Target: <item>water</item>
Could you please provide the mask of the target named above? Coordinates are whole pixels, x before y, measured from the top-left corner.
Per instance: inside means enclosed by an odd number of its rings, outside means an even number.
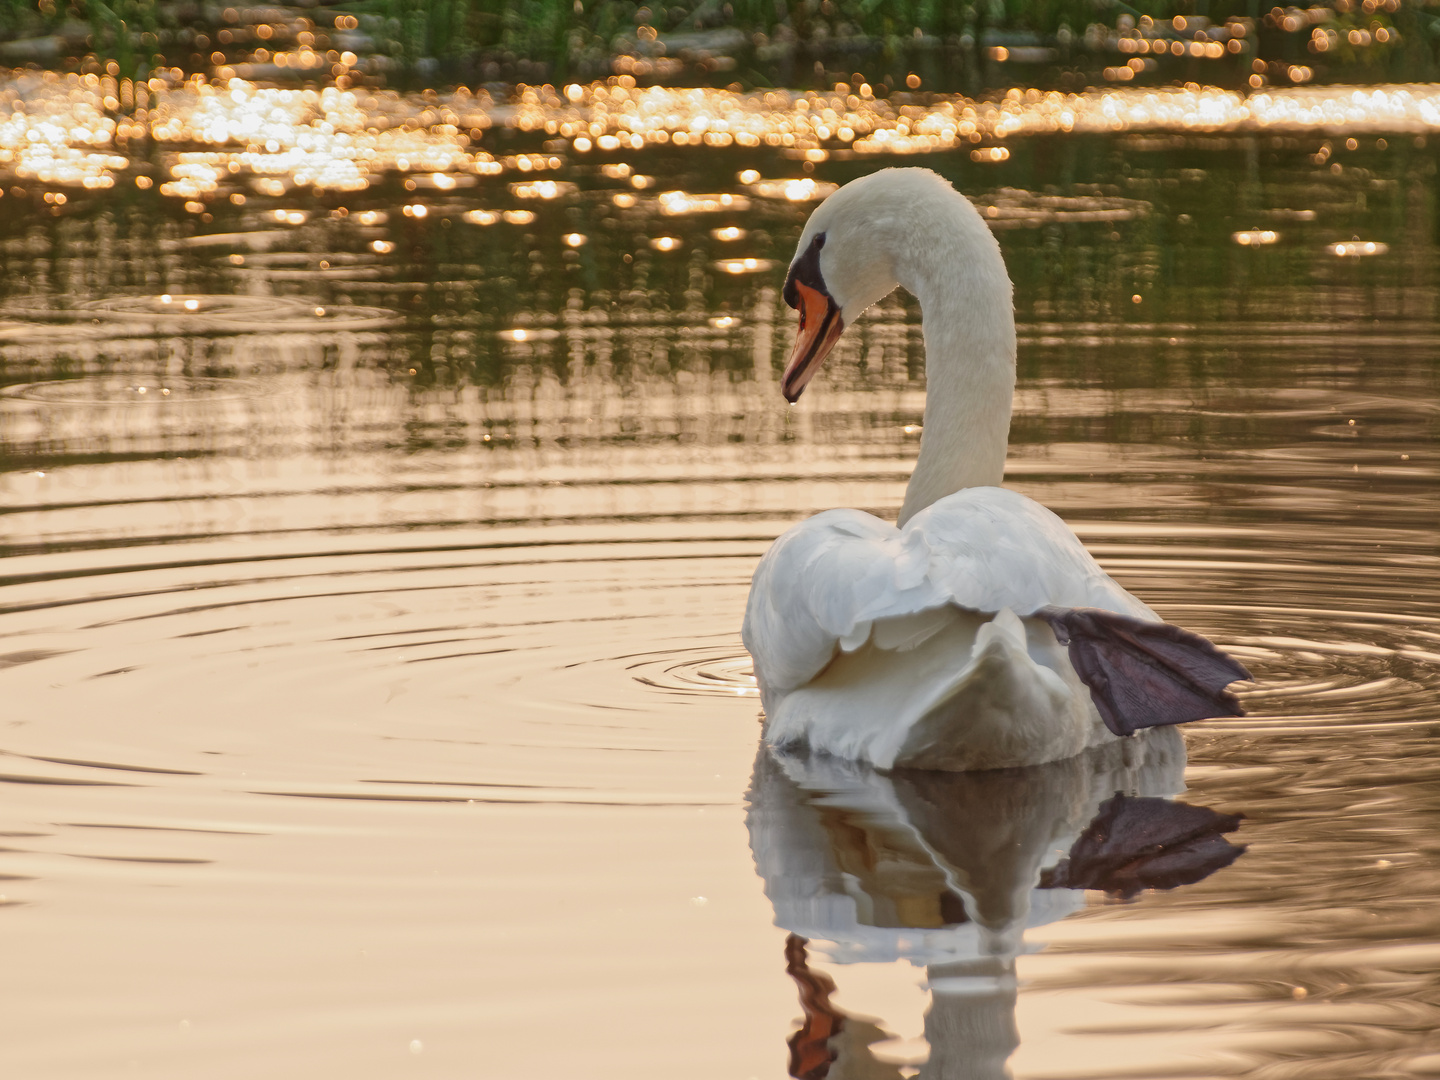
[[[758,702],[738,634],[751,569],[771,539],[800,516],[835,505],[895,514],[918,443],[924,388],[918,309],[895,296],[850,331],[798,407],[785,406],[776,379],[793,330],[777,289],[815,190],[758,187],[766,179],[840,183],[886,158],[787,156],[788,147],[551,152],[520,130],[487,132],[497,170],[377,171],[349,191],[315,191],[221,161],[210,199],[159,191],[187,163],[168,148],[88,186],[8,177],[0,232],[0,636],[3,932],[8,970],[0,1056],[13,1076],[610,1076],[777,1077],[836,1058],[829,1077],[1401,1076],[1440,1074],[1440,919],[1434,912],[1440,815],[1432,741],[1440,730],[1440,384],[1434,151],[1405,123],[1372,129],[1351,149],[1332,130],[1222,131],[1037,134],[1008,144],[1005,159],[941,149],[920,160],[958,181],[994,222],[1017,288],[1021,373],[1007,482],[1061,513],[1114,575],[1166,616],[1222,643],[1256,673],[1245,719],[1196,725],[1118,756],[987,777],[888,777],[758,755]],[[1111,856],[1096,837],[1120,821],[1179,845],[1173,862]],[[506,186],[538,179],[574,185],[538,199]],[[1353,238],[1376,254],[1336,256]]]

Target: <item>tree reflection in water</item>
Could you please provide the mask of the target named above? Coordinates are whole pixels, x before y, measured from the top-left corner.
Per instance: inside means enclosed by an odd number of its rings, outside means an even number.
[[[1027,950],[1023,932],[1083,908],[1083,890],[1098,890],[1119,899],[1196,882],[1233,862],[1245,849],[1224,839],[1240,825],[1240,817],[1173,800],[1183,788],[1184,744],[1175,729],[1160,729],[1071,759],[1030,768],[966,774],[897,772],[885,775],[845,762],[780,754],[762,746],[750,790],[748,823],[755,862],[786,938],[786,970],[799,987],[803,1026],[789,1039],[789,1074],[798,1080],[899,1078],[910,1072],[877,1057],[871,1046],[891,1037],[873,1021],[846,1013],[830,1001],[836,981],[810,966],[811,947],[834,963],[909,961],[926,966],[932,1002],[924,1022],[930,1057],[919,1073],[922,1080],[999,1080],[1018,1044],[1016,958]]]

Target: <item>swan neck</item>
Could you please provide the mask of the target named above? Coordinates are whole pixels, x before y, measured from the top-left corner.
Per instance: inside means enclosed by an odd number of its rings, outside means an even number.
[[[996,242],[977,214],[974,224],[983,235],[960,237],[961,244],[938,244],[927,250],[931,257],[920,262],[910,281],[901,281],[922,303],[927,386],[920,454],[908,487],[898,523],[902,526],[915,514],[943,497],[972,486],[999,486],[1003,479],[1014,389],[1016,344],[1011,284]]]

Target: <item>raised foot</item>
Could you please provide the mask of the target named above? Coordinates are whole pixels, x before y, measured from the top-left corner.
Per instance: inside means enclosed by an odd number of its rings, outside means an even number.
[[[1149,622],[1099,609],[1047,606],[1034,614],[1049,623],[1059,642],[1067,647],[1072,666],[1091,691],[1091,697],[1106,726],[1116,735],[1130,735],[1142,728],[1178,724],[1211,717],[1244,715],[1242,707],[1226,688],[1232,681],[1252,679],[1245,667],[1203,637],[1171,624]]]

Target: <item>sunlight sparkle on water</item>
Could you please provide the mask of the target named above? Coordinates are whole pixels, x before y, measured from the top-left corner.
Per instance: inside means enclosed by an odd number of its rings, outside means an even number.
[[[1327,249],[1333,254],[1340,257],[1353,258],[1385,254],[1389,249],[1388,245],[1382,242],[1353,240],[1349,242],[1342,242],[1329,245]]]
[[[509,185],[511,193],[518,198],[531,199],[550,200],[575,193],[577,189],[575,184],[561,181],[536,181],[525,183],[513,183]]]
[[[743,259],[731,259],[715,261],[712,265],[723,272],[732,275],[738,275],[768,271],[775,265],[775,260],[755,258],[745,258]]]
[[[164,194],[192,202],[208,200],[242,173],[259,193],[278,197],[292,186],[335,191],[364,190],[377,175],[397,170],[410,176],[407,186],[453,191],[478,177],[556,169],[565,164],[563,145],[580,154],[654,145],[775,147],[809,161],[826,160],[834,151],[903,156],[1045,133],[1143,131],[1425,132],[1440,130],[1440,86],[1263,88],[1251,94],[1187,84],[1186,88],[1118,88],[1072,93],[1012,90],[999,99],[984,101],[942,95],[901,103],[850,92],[843,83],[831,92],[768,91],[747,93],[703,88],[634,87],[628,77],[587,86],[524,87],[502,113],[488,92],[463,89],[426,99],[386,90],[265,88],[241,79],[176,83],[21,71],[0,84],[0,174],[64,186],[102,188],[158,145]],[[497,158],[477,145],[496,124],[555,137],[545,151]],[[743,208],[740,195],[662,194],[661,211],[670,215]],[[554,199],[573,192],[573,184],[538,180],[512,185],[517,198]],[[654,182],[625,163],[603,162],[601,175],[647,190]],[[774,181],[788,186],[764,197],[820,198],[824,184],[807,179]],[[977,161],[1004,161],[1006,146],[975,147]],[[737,177],[743,185],[762,184],[759,173],[749,168]],[[134,102],[131,115],[113,116],[118,99]],[[634,196],[615,193],[615,205],[629,206]]]
[[[1271,245],[1277,243],[1280,237],[1280,233],[1270,230],[1245,230],[1232,233],[1232,240],[1240,246],[1258,246]]]
[[[681,191],[670,191],[660,194],[659,201],[661,213],[668,216],[677,216],[700,213],[712,213],[729,210],[738,211],[749,210],[750,200],[744,197],[727,193],[703,195],[694,195]]]
[[[747,188],[754,194],[763,198],[782,199],[798,202],[822,200],[838,188],[836,183],[819,181],[809,178],[780,180],[759,180],[748,184]]]
[[[501,340],[521,343],[547,341],[552,341],[559,337],[559,332],[552,328],[545,327],[533,328],[522,327],[501,331],[497,335]]]

